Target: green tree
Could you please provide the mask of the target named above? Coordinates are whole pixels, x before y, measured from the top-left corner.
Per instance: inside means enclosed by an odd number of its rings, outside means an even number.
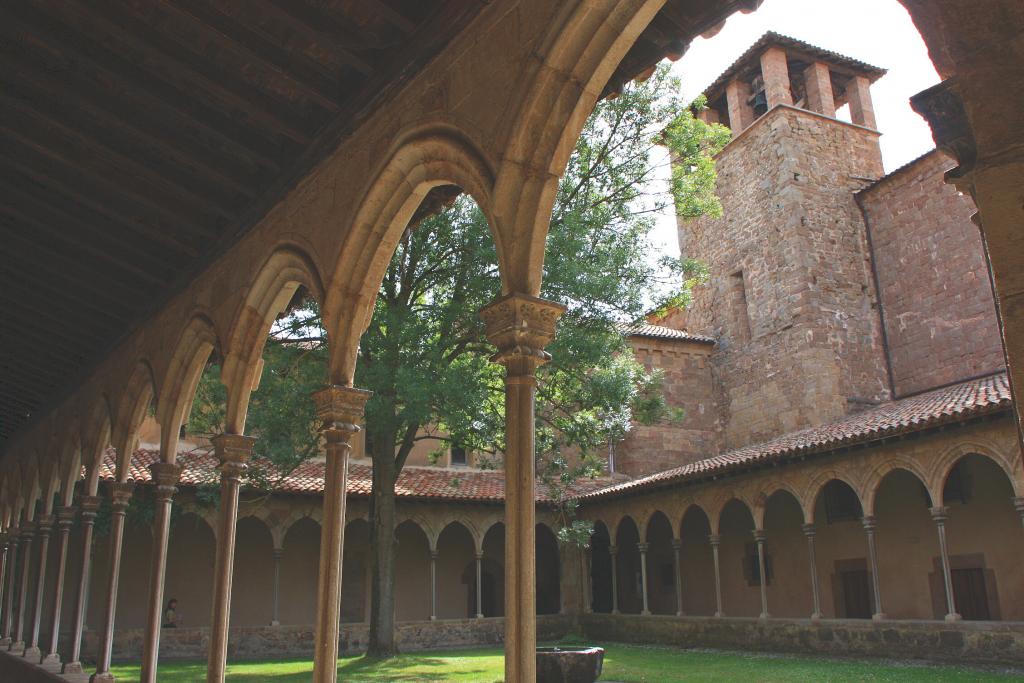
[[[634,422],[649,423],[681,417],[664,403],[659,372],[647,373],[628,351],[621,327],[654,309],[686,305],[690,283],[701,274],[695,264],[671,258],[652,259],[651,234],[657,215],[672,206],[688,217],[721,211],[714,192],[713,156],[729,139],[728,129],[699,121],[678,96],[678,83],[663,66],[647,82],[630,84],[617,99],[600,103],[586,124],[558,190],[549,232],[542,296],[568,305],[550,349],[554,360],[540,369],[537,408],[537,474],[562,512],[561,541],[587,543],[590,527],[574,519],[572,483],[601,469],[608,446],[622,439]],[[485,216],[466,196],[405,230],[382,282],[371,323],[361,341],[355,384],[374,392],[366,407],[367,448],[374,465],[370,508],[372,572],[369,654],[378,656],[394,655],[395,483],[413,449],[420,441],[432,441],[437,454],[454,445],[477,454],[480,464],[500,463],[504,437],[504,389],[501,368],[488,361],[492,352],[477,312],[501,293],[495,250]],[[316,307],[309,303],[294,310],[275,328],[266,352],[264,375],[250,410],[249,431],[260,437],[256,451],[285,472],[317,449],[307,402],[316,374],[300,372],[304,359],[323,352]],[[212,405],[218,391],[206,377],[191,420],[214,430],[221,417]],[[659,189],[653,149],[667,145],[675,163],[667,189]]]

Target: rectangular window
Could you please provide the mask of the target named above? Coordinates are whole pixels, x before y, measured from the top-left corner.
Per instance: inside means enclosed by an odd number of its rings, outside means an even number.
[[[751,337],[751,328],[744,272],[740,270],[731,275],[729,281],[729,307],[734,339],[739,342],[748,341]]]
[[[451,448],[451,466],[468,466],[468,459],[466,450],[462,447],[454,444]]]
[[[832,480],[826,484],[823,493],[827,523],[832,524],[838,522],[859,520],[862,516],[861,506],[857,495],[850,486],[837,480]]]

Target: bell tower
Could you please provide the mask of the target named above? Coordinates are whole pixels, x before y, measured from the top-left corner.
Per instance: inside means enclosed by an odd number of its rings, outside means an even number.
[[[697,289],[689,315],[689,328],[718,340],[712,363],[723,424],[722,451],[757,442],[794,430],[831,421],[890,397],[863,219],[853,195],[884,174],[869,86],[886,71],[779,34],[766,33],[707,89],[708,107],[698,116],[730,126],[735,136],[716,158],[723,217],[678,221],[681,255],[702,260],[710,267],[710,281]],[[836,118],[837,109],[849,105],[850,122]]]

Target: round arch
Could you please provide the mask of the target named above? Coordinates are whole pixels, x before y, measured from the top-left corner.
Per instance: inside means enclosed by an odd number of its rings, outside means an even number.
[[[559,547],[556,535],[548,525],[542,522],[537,524],[535,532],[536,596],[536,610],[538,615],[545,614],[557,614],[561,612],[561,590],[560,586],[561,566]],[[484,581],[485,594],[488,582]],[[488,616],[485,609],[484,614]]]
[[[437,570],[436,592],[437,596],[437,618],[465,618],[473,616],[472,603],[475,598],[475,562],[476,544],[471,531],[461,521],[451,521],[444,527],[438,537],[436,566]]]
[[[1024,495],[1024,474],[1021,470],[1024,466],[1020,457],[1009,458],[1001,451],[991,446],[977,442],[957,443],[946,450],[934,461],[928,472],[928,480],[930,484],[930,489],[938,493],[937,504],[944,504],[944,487],[955,467],[966,457],[974,455],[985,458],[1000,468],[1006,476],[1013,490],[1015,496]]]
[[[397,523],[395,530],[396,547],[395,552],[395,617],[397,621],[419,621],[428,620],[431,615],[430,557],[436,546],[436,536],[416,517],[410,516]]]
[[[887,477],[895,471],[900,470],[908,472],[916,478],[925,490],[932,502],[938,499],[935,491],[929,487],[929,481],[927,476],[921,469],[917,463],[904,457],[891,457],[886,459],[874,468],[863,480],[863,489],[859,492],[865,516],[875,515],[875,508],[879,489]]]

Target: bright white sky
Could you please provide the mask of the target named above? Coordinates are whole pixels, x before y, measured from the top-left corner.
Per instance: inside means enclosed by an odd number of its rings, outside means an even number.
[[[920,36],[903,6],[895,0],[765,0],[760,8],[751,14],[734,14],[719,33],[710,39],[697,38],[682,59],[675,63],[673,70],[682,80],[684,96],[694,98],[765,32],[771,30],[886,69],[888,73],[873,85],[871,91],[878,127],[883,134],[880,142],[885,170],[890,172],[934,147],[929,126],[910,108],[909,97],[940,81]],[[678,254],[675,218],[671,215],[660,216],[654,239],[669,253]]]

